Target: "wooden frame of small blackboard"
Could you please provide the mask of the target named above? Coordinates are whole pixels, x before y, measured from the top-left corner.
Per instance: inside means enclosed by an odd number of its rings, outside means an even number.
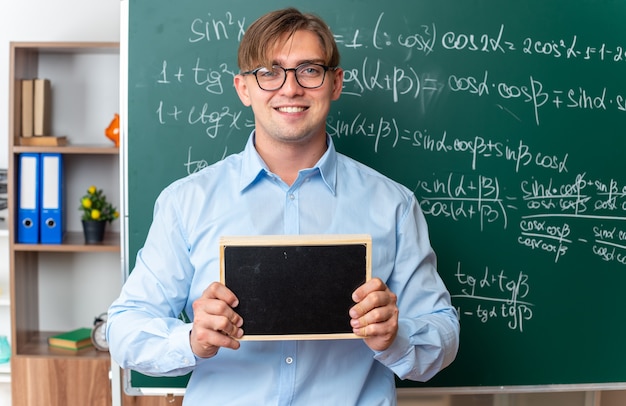
[[[221,237],[220,242],[220,280],[237,295],[240,304],[235,309],[244,319],[242,340],[301,340],[324,339],[349,339],[360,338],[352,332],[348,311],[354,304],[351,297],[356,288],[371,278],[371,236],[362,234],[347,234],[343,235],[286,235]]]

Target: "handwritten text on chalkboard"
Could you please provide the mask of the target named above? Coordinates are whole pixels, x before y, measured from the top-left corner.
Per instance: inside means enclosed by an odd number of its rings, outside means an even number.
[[[479,233],[494,229],[514,230],[511,244],[521,250],[545,258],[546,263],[556,264],[574,253],[587,255],[599,264],[611,263],[626,269],[626,181],[620,173],[613,177],[600,177],[584,164],[584,157],[573,154],[565,143],[560,149],[549,148],[531,137],[512,137],[505,133],[447,126],[446,122],[426,125],[428,116],[450,99],[465,103],[484,103],[486,110],[508,122],[532,130],[562,120],[573,120],[583,111],[600,120],[617,115],[626,121],[626,87],[623,83],[605,82],[599,77],[581,83],[576,75],[565,75],[557,81],[554,74],[530,69],[535,60],[548,64],[555,70],[580,69],[586,65],[603,66],[618,64],[626,68],[626,45],[609,38],[601,42],[570,33],[550,38],[537,37],[530,33],[519,35],[520,28],[495,21],[478,31],[451,29],[443,23],[425,20],[408,32],[390,20],[384,10],[358,26],[338,28],[334,35],[343,53],[344,83],[342,98],[348,100],[350,110],[339,105],[330,114],[326,129],[337,142],[357,139],[377,156],[411,152],[417,157],[455,161],[456,167],[416,173],[404,184],[414,191],[427,217],[454,223],[468,223]],[[233,93],[232,81],[238,70],[234,58],[215,60],[205,57],[201,47],[227,41],[235,50],[249,20],[235,12],[209,13],[189,20],[188,42],[198,47],[197,55],[188,60],[164,58],[153,73],[155,86],[171,89],[153,105],[154,119],[160,126],[184,127],[176,133],[183,140],[189,134],[202,134],[210,142],[229,136],[233,131],[248,132],[255,126],[250,112],[238,103],[223,103],[220,96]],[[523,269],[494,271],[487,266],[478,274],[459,263],[450,287],[462,317],[472,317],[483,323],[505,321],[506,328],[522,333],[537,310],[532,302],[532,277]],[[441,53],[484,56],[484,65],[435,66],[429,62]],[[190,143],[181,165],[182,176],[203,169],[210,161]],[[374,98],[399,107],[381,112],[354,110],[355,101],[368,105]],[[511,66],[516,72],[496,68],[494,58],[505,65],[512,54],[527,61],[528,67]],[[202,102],[176,94],[177,87],[188,89],[189,84],[205,97]],[[390,59],[385,52],[391,49],[397,57]],[[223,148],[221,157],[236,152]]]

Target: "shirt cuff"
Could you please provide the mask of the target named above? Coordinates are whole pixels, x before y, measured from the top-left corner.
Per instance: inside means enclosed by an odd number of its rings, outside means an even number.
[[[374,358],[398,374],[396,370],[399,363],[414,349],[409,340],[409,331],[407,327],[400,322],[396,338],[390,347],[383,351],[375,351]]]
[[[196,365],[198,359],[192,351],[189,337],[192,327],[192,323],[186,323],[186,324],[176,327],[170,336],[170,342],[172,343],[170,356],[177,359],[177,360],[183,368],[192,367]]]

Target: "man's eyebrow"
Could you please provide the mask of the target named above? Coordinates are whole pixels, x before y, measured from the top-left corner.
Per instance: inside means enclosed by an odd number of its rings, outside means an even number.
[[[300,66],[300,65],[312,63],[317,64],[325,64],[325,60],[321,58],[315,58],[311,59],[306,59],[298,61],[294,67],[296,66]],[[284,67],[284,65],[279,62],[275,60],[272,61],[272,66],[280,66]]]

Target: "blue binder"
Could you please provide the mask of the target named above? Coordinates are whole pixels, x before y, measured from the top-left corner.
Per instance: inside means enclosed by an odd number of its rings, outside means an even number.
[[[63,164],[62,155],[57,153],[41,153],[41,168],[40,177],[41,201],[39,222],[40,226],[40,242],[44,244],[61,244],[63,240],[64,229],[63,202]]]
[[[19,155],[18,190],[17,233],[17,243],[38,243],[39,239],[39,205],[40,201],[39,192],[40,154],[36,153],[23,153]]]

